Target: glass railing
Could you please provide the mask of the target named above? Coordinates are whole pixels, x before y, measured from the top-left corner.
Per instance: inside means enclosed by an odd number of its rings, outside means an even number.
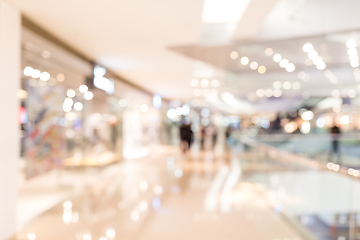
[[[357,133],[350,133],[341,135],[327,134],[312,134],[306,135],[298,134],[296,135],[282,134],[262,135],[252,138],[257,141],[276,148],[282,150],[313,159],[322,162],[332,162],[344,166],[355,168],[360,168],[360,135]]]
[[[330,143],[332,139],[296,139],[288,140],[290,149],[279,147],[279,142],[275,143],[276,135],[273,142],[263,140],[261,143],[253,139],[245,138],[241,140],[243,145],[242,160],[242,168],[246,179],[256,185],[257,189],[268,201],[269,205],[300,233],[304,239],[339,240],[353,240],[360,239],[360,172],[356,168],[322,160],[313,159],[307,156],[300,151],[293,151],[303,148],[302,144],[306,144],[314,149],[325,146]]]

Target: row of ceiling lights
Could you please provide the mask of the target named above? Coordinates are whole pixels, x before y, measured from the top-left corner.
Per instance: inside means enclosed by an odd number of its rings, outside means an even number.
[[[208,107],[209,105],[210,104],[203,99],[193,99],[191,103],[193,107]]]
[[[260,98],[264,97],[264,96],[269,98],[270,97],[281,97],[282,95],[282,91],[279,89],[265,89],[267,90],[262,89],[258,89],[256,92],[256,96]]]
[[[308,58],[312,61],[308,64],[307,60],[306,65],[309,65],[313,64],[320,70],[324,70],[326,67],[326,65],[322,58],[319,55],[317,51],[315,51],[313,45],[310,43],[306,43],[302,48],[304,52],[308,53]],[[358,53],[356,48],[357,44],[353,38],[347,41],[346,45],[349,49],[348,48],[348,53],[350,60],[350,65],[355,68],[359,66],[359,62]],[[295,71],[295,65],[287,60],[278,53],[273,56],[274,61],[279,63],[280,67],[285,68],[289,72]],[[249,59],[246,56],[241,59],[241,65],[246,65],[249,63]],[[266,56],[271,56],[273,53],[273,49],[268,47],[265,51]],[[233,51],[230,55],[231,59],[235,60],[239,56],[237,52]],[[258,66],[257,62],[252,62],[250,65],[251,69],[256,70]],[[258,71],[261,73],[266,73],[266,68],[264,67],[265,71]]]
[[[88,92],[88,87],[85,85],[81,85],[79,88],[79,92],[84,94],[84,99],[89,100],[91,100],[93,97],[93,93],[89,91]],[[70,99],[75,97],[76,95],[76,94],[75,90],[71,89],[70,88],[67,92],[67,95]],[[148,112],[149,108],[150,107],[146,104],[141,104],[140,106],[140,110],[145,113]],[[119,106],[123,108],[127,106],[127,101],[124,99],[120,99],[118,102]],[[82,108],[80,104],[79,103],[77,108],[76,106],[76,102],[74,105],[74,109],[77,111],[83,110],[82,109]]]
[[[273,60],[278,63],[279,63],[280,67],[285,69],[288,72],[294,72],[295,70],[296,69],[294,64],[289,62],[287,59],[283,58],[282,57],[281,55],[277,53],[273,56]],[[254,61],[250,63],[250,67],[253,71],[254,70],[258,69],[258,71],[260,74],[264,74],[266,71],[266,67],[264,66],[259,66],[257,62]],[[240,61],[242,65],[246,66],[249,62],[249,61],[248,57],[244,56],[245,57],[242,57]],[[267,48],[265,51],[265,53],[267,56],[271,56],[273,54],[273,50],[271,48]],[[236,51],[232,51],[234,52],[231,52],[230,57],[234,60],[238,58],[238,54]]]
[[[301,84],[299,82],[295,82],[291,83],[290,81],[286,81],[282,83],[279,81],[275,81],[273,84],[273,89],[265,89],[267,90],[262,89],[258,89],[256,92],[256,96],[260,98],[265,96],[266,97],[280,97],[282,96],[282,92],[281,88],[283,88],[285,90],[290,90],[291,88],[295,90],[299,90],[301,88]]]
[[[214,88],[216,88],[220,86],[220,84],[219,80],[215,79],[214,79],[210,81],[207,79],[203,79],[200,81],[197,79],[192,79],[190,80],[190,84],[192,87],[196,87],[200,86],[205,88],[210,86]]]
[[[259,64],[256,62],[254,61],[250,63],[250,68],[253,70],[259,70],[257,71],[261,74],[264,74],[266,71],[266,67],[262,65],[260,67]],[[250,62],[248,57],[245,56],[241,58],[240,63],[245,66],[249,64],[249,62]],[[234,60],[236,60],[238,57],[239,56],[237,52],[235,51],[234,51],[230,53],[230,58]]]
[[[218,95],[218,90],[216,89],[210,89],[212,90],[206,89],[194,89],[194,92],[193,93],[195,97],[205,96],[203,97],[205,97],[209,95],[209,94],[214,95],[216,95],[214,96]]]
[[[24,75],[35,79],[40,79],[40,80],[45,82],[49,80],[50,80],[51,77],[49,73],[47,72],[41,72],[40,70],[32,68],[33,67],[28,66],[26,68],[25,66],[24,72],[23,70]],[[61,73],[60,72],[57,76],[57,80],[60,82],[62,82],[65,80],[65,76]]]
[[[356,91],[357,90],[352,89],[348,91],[343,91],[342,93],[337,89],[336,89],[331,92],[331,96],[335,98],[339,98],[340,96],[344,97],[355,98],[357,94]],[[360,87],[359,85],[359,89],[360,91]]]
[[[63,103],[63,108],[64,112],[71,112],[71,111],[73,107],[75,111],[81,111],[83,108],[83,104],[80,102],[76,102],[74,103],[73,99],[76,95],[76,94],[75,90],[71,89],[70,88],[67,92],[67,99],[66,97]],[[44,82],[49,81],[51,77],[49,73],[44,71],[45,72],[42,72],[29,66],[26,66],[24,70],[24,75],[30,77],[34,79],[39,79]],[[88,92],[88,87],[85,85],[81,85],[79,88],[80,93],[84,94],[83,98],[90,101],[93,97],[93,93],[89,91]],[[61,82],[65,80],[65,76],[63,74],[59,73],[57,76],[57,81]]]
[[[301,84],[300,83],[296,81],[292,83],[290,81],[286,81],[282,83],[279,81],[275,81],[273,84],[273,88],[275,89],[279,89],[283,88],[285,90],[290,90],[292,88],[295,90],[299,90],[301,88]]]
[[[309,43],[306,43],[303,47],[303,51],[308,53],[308,57],[312,60],[312,63],[316,65],[319,70],[322,70],[326,68],[326,65],[318,55],[318,54],[314,49],[313,45]],[[349,56],[350,61],[350,65],[355,68],[359,67],[359,62],[358,53],[356,47],[357,45],[355,40],[351,39],[346,42],[346,46],[349,48],[347,52]],[[328,70],[324,72],[325,77],[329,79],[329,81],[333,84],[338,84],[339,82],[338,78],[336,76],[331,70]],[[354,75],[356,80],[360,82],[360,76],[359,71],[358,69],[354,69]],[[300,78],[300,72],[299,74],[299,78],[301,79],[306,76],[302,75]]]
[[[317,65],[315,66],[320,70],[326,69],[326,65],[322,59],[314,49],[313,45],[307,42],[303,47],[303,51],[308,53],[308,57],[312,60],[312,64]],[[359,67],[359,62],[358,53],[356,49],[356,40],[350,39],[346,44],[348,48],[348,53],[350,60],[350,65],[353,67]],[[337,77],[330,71],[332,70],[328,70],[323,73],[330,81],[331,83],[336,84],[339,82]],[[302,71],[298,75],[299,78],[305,81],[309,81],[309,75]],[[273,56],[274,61],[281,63],[284,59],[280,60],[281,56],[276,54]],[[348,94],[349,97],[352,98],[356,97],[356,90],[350,90]],[[355,71],[358,69],[354,69],[355,80],[356,79],[360,80],[360,71]],[[270,56],[273,52],[271,48],[267,48],[265,51],[266,55]],[[334,90],[332,94],[333,96],[337,96],[340,94],[337,94],[338,90]],[[285,65],[287,62],[285,60]],[[284,62],[283,65],[284,67]]]
[[[311,59],[313,64],[320,70],[326,69],[326,65],[322,59],[314,49],[313,45],[310,43],[306,43],[303,47],[303,51],[308,53],[308,55],[309,59]],[[355,40],[353,39],[350,39],[345,43],[348,48],[347,54],[349,55],[350,65],[355,68],[359,67],[359,61],[358,52],[356,48],[357,44]],[[337,78],[330,70],[327,70],[324,74],[330,81],[331,83],[335,84],[339,83]],[[358,69],[354,69],[354,75],[356,80],[360,82],[360,76],[359,71],[355,71]],[[306,60],[306,65],[310,65],[312,64],[307,64]]]
[[[285,69],[286,71],[290,73],[295,71],[295,66],[294,64],[289,62],[290,61],[284,58],[283,59],[281,55],[277,53],[273,56],[273,60],[278,63],[279,63],[280,67]],[[267,51],[269,52],[268,48]]]
[[[309,60],[310,59],[311,59],[313,64],[320,70],[326,69],[326,65],[322,59],[314,49],[313,45],[310,43],[306,43],[303,47],[303,51],[307,53],[308,53]],[[353,39],[349,39],[346,43],[347,48],[348,46],[348,50],[347,52],[349,56],[350,64],[351,66],[355,68],[359,67],[359,61],[358,52],[356,48],[357,44],[355,40]]]
[[[327,77],[332,84],[338,84],[339,80],[338,82],[338,79],[332,71],[328,69],[328,71],[327,69],[324,73],[325,77]]]
[[[304,52],[308,53],[308,57],[311,62],[308,65],[314,64],[319,70],[323,70],[326,68],[326,64],[319,55],[317,51],[315,51],[313,45],[310,43],[306,43],[303,47]],[[353,67],[359,67],[359,62],[358,53],[356,49],[356,40],[350,39],[346,44],[348,48],[348,53],[350,60],[350,65]],[[283,59],[280,54],[276,54],[272,57],[275,62],[279,62],[279,65],[284,68],[289,72],[293,72],[295,69],[295,65],[291,63],[286,59]],[[264,90],[262,89],[258,89],[256,96],[265,96],[269,97],[274,96],[281,96],[281,92],[274,90],[270,95],[271,89]],[[338,83],[338,79],[329,69],[323,73],[330,81],[331,83],[336,84]],[[302,71],[298,75],[299,79],[306,81],[310,80],[309,79],[309,75]],[[246,65],[249,63],[249,59],[247,57],[243,57],[240,61],[242,65]],[[234,50],[229,56],[233,59],[238,59],[238,53]],[[273,50],[270,47],[265,50],[266,55],[270,56],[273,54]],[[284,82],[283,89],[291,89],[291,83],[289,82]],[[258,64],[255,62],[250,63],[250,68],[254,70],[258,68]],[[295,85],[293,87],[294,90],[300,89],[301,85],[297,82],[294,82]],[[352,91],[350,90],[348,95],[352,98],[356,96],[356,91]],[[354,68],[355,79],[360,79],[360,70],[358,74]],[[280,84],[275,81],[274,86]],[[263,73],[267,70],[264,66],[265,70]],[[331,95],[336,95],[335,93]]]
[[[63,103],[63,111],[69,113],[73,107],[75,111],[81,111],[83,108],[83,104],[80,102],[76,102],[74,103],[73,99],[76,95],[76,91],[70,88],[67,92],[67,96]],[[33,79],[40,79],[43,83],[48,81],[52,78],[48,72],[42,72],[27,65],[23,71],[24,75],[32,78]],[[84,94],[83,97],[85,100],[89,100],[93,99],[93,92],[89,91],[87,85],[82,85],[78,88],[79,92]],[[65,76],[61,73],[56,76],[57,81],[62,82],[65,80]],[[147,112],[149,108],[147,104],[142,104],[140,108],[141,112]],[[27,91],[22,90],[19,94],[22,99],[27,98]],[[123,99],[118,102],[121,107],[126,107],[126,100]],[[212,86],[219,85],[218,80],[212,81]],[[204,85],[204,82],[201,83]]]
[[[66,92],[67,97],[64,101],[63,104],[63,108],[64,112],[68,113],[71,112],[72,108],[76,111],[81,111],[83,108],[83,104],[80,102],[74,102],[73,98],[77,95],[75,90],[73,89],[68,89],[67,94]],[[50,74],[47,72],[42,72],[39,70],[28,66],[24,70],[24,75],[30,77],[34,79],[39,79],[44,82],[50,80]],[[93,99],[94,94],[90,91],[86,85],[81,85],[78,89],[81,94],[82,92],[84,100],[89,100]],[[18,94],[20,99],[25,99],[27,96],[27,92],[23,90],[20,90]],[[149,108],[147,104],[142,104],[140,108],[141,112],[147,112]],[[65,80],[65,76],[61,73],[57,74],[57,79],[60,83],[61,82]],[[119,102],[119,106],[124,108],[127,104],[127,103],[125,99],[121,99]]]
[[[307,43],[303,46],[302,50],[306,53],[308,54],[308,58],[311,59],[313,64],[320,70],[324,70],[326,68],[326,64],[325,63],[319,55],[317,51],[315,51],[313,45],[311,43]]]
[[[202,89],[196,88],[193,93],[195,97],[199,97],[203,96],[205,97],[210,94],[214,95],[218,95],[218,90],[215,88],[218,88],[220,85],[220,81],[216,79],[214,79],[210,81],[207,79],[203,79],[200,81],[197,79],[191,79],[190,81],[190,85],[193,87],[197,87],[199,86],[204,88],[206,89]],[[209,86],[213,87],[215,89],[208,89]]]
[[[281,55],[277,53],[273,56],[273,60],[278,63],[279,63],[280,67],[284,68],[287,72],[294,72],[295,70],[295,66],[292,62],[291,64],[287,59],[284,58],[284,60]],[[265,50],[265,54],[268,56],[270,56],[274,53],[272,48],[268,48]]]
[[[310,80],[310,76],[308,74],[303,71],[302,71],[298,73],[298,78],[304,81],[309,81]]]

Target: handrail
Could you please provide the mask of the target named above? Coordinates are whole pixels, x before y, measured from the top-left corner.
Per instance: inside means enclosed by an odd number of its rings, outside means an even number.
[[[264,143],[260,143],[254,139],[244,136],[240,138],[240,142],[247,145],[258,149],[268,153],[270,157],[278,159],[285,162],[290,162],[297,163],[303,166],[313,169],[328,171],[332,171],[360,180],[360,172],[354,169],[329,162],[325,163],[326,162],[321,162],[317,160],[306,157],[293,153],[283,150],[277,148]]]
[[[240,138],[240,142],[251,147],[256,148],[259,152],[263,152],[268,153],[270,157],[284,162],[288,162],[297,163],[300,165],[310,168],[325,171],[334,171],[340,174],[345,175],[348,177],[355,178],[356,180],[360,180],[360,171],[350,168],[342,166],[332,163],[326,163],[322,162],[292,153],[287,151],[281,150],[277,148],[264,143],[257,142],[256,140],[249,137],[244,136]],[[318,238],[312,232],[297,221],[284,209],[283,209],[280,216],[299,233],[302,238],[308,240],[314,240]],[[272,203],[268,203],[273,207],[274,207]],[[262,195],[264,193],[261,191]]]
[[[359,140],[360,142],[360,133],[350,133],[332,134],[328,133],[312,134],[302,135],[304,134],[283,134],[279,133],[281,134],[265,134],[257,135],[256,138],[260,140],[266,141],[268,140],[274,142],[278,142],[286,140],[293,141],[300,140],[304,140],[304,138],[309,138],[319,140],[327,140],[330,138],[332,139],[333,137],[338,139],[339,140]]]

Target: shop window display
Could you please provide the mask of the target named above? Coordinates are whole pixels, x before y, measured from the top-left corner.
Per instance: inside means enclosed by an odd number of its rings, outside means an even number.
[[[104,68],[95,66],[98,71],[103,70],[98,75],[98,85],[94,86],[94,68],[92,64],[50,44],[44,44],[44,39],[28,30],[23,29],[23,48],[22,59],[23,70],[22,89],[20,94],[21,104],[19,123],[22,129],[21,154],[25,168],[25,178],[29,179],[53,170],[79,166],[92,167],[102,166],[116,162],[124,158],[140,158],[148,155],[151,148],[159,142],[159,110],[151,107],[152,97],[122,82]],[[43,50],[51,53],[47,59],[42,56]],[[161,97],[157,96],[156,108],[160,108]],[[112,83],[110,89],[110,84],[103,84],[106,79]]]
[[[73,150],[69,157],[64,161],[67,166],[100,166],[108,164],[119,160],[119,155],[116,146],[117,145],[118,133],[117,129],[118,119],[115,115],[109,114],[92,113],[85,118],[83,127],[84,131],[83,136],[81,143],[75,148]],[[70,127],[68,130],[72,130]]]
[[[63,117],[62,100],[64,93],[62,88],[41,84],[39,80],[33,79],[26,79],[26,90],[29,96],[26,101],[26,106],[28,114],[28,120],[26,124],[25,156],[28,162],[27,165],[27,179],[36,176],[52,169],[62,167],[62,159],[64,158],[65,148],[63,134],[63,127],[66,123],[66,119]]]

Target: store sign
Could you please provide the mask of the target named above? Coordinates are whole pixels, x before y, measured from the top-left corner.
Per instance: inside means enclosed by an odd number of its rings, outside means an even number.
[[[105,78],[104,76],[106,73],[106,69],[102,67],[98,66],[95,66],[94,71],[94,86],[105,91],[105,92],[109,94],[113,94],[115,90],[114,84],[114,80],[112,79]]]

